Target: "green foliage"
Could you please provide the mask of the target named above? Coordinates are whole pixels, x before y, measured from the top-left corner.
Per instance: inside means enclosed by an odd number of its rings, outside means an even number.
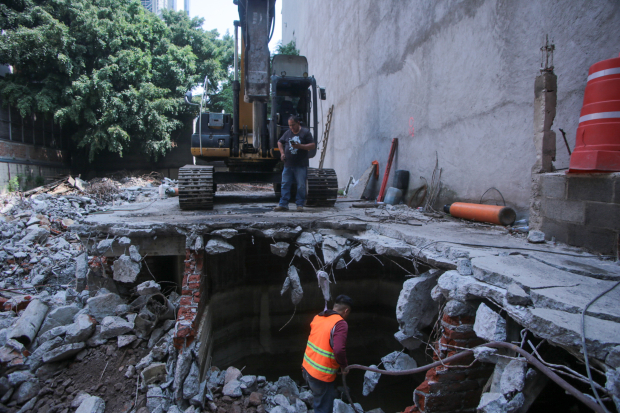
[[[183,12],[164,11],[162,19],[147,11],[135,0],[5,0],[0,5],[0,28],[5,31],[0,47],[0,62],[14,66],[14,74],[0,78],[0,93],[4,102],[17,108],[23,116],[36,112],[52,118],[76,139],[78,147],[87,148],[91,161],[97,152],[105,150],[122,154],[130,145],[154,157],[164,154],[172,147],[171,133],[197,114],[196,107],[183,104],[183,94],[201,83],[207,74],[210,85],[217,85],[226,78],[232,59],[233,40],[230,36],[218,39],[217,31],[203,31],[200,18],[189,19]]]
[[[299,56],[300,54],[299,50],[296,47],[296,43],[294,39],[287,44],[285,45],[280,41],[278,42],[275,53],[272,53],[272,58],[274,57],[273,56],[278,54],[287,55],[292,55]]]
[[[44,185],[45,181],[44,177],[40,175],[37,175],[35,179],[35,184],[37,187],[40,186]]]
[[[20,185],[19,180],[19,176],[14,176],[8,181],[7,190],[9,193],[16,192],[19,190]]]

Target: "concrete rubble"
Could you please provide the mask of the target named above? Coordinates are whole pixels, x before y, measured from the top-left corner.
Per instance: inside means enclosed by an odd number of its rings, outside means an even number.
[[[122,370],[114,372],[122,381],[128,408],[114,405],[120,412],[216,412],[224,406],[234,411],[304,413],[313,408],[311,393],[287,376],[271,382],[261,376],[247,375],[235,368],[202,367],[199,339],[185,346],[175,347],[176,319],[182,299],[157,281],[140,279],[149,244],[166,237],[185,237],[181,250],[208,255],[208,259],[223,259],[241,252],[241,239],[266,239],[265,249],[273,260],[282,260],[285,279],[281,294],[291,290],[291,303],[303,306],[311,293],[328,301],[340,275],[351,263],[380,258],[406,266],[394,314],[398,327],[390,341],[407,349],[381,358],[386,370],[405,370],[418,366],[411,354],[430,338],[430,329],[447,325],[443,317],[472,319],[453,328],[454,335],[473,335],[480,341],[509,340],[511,324],[579,359],[582,354],[580,313],[588,302],[620,281],[620,267],[579,250],[540,241],[540,234],[516,235],[502,228],[459,223],[427,216],[403,206],[383,207],[359,214],[359,220],[335,216],[319,223],[293,218],[289,221],[265,213],[265,222],[243,216],[231,221],[204,222],[204,216],[182,215],[187,221],[171,224],[161,214],[139,219],[127,213],[95,214],[111,206],[87,195],[56,197],[44,194],[22,199],[12,198],[4,203],[0,218],[0,288],[7,290],[0,315],[0,361],[6,381],[0,378],[0,407],[43,412],[45,408],[76,409],[80,412],[101,412],[113,405],[100,387],[114,388],[115,382],[105,382],[108,371],[101,364],[93,375],[103,374],[101,381],[83,389],[63,378],[68,370],[100,358],[112,360],[126,357]],[[589,307],[586,313],[586,346],[598,369],[604,370],[610,398],[620,405],[620,311],[617,306],[620,290],[612,290]],[[474,357],[493,369],[491,385],[479,400],[478,412],[512,412],[529,403],[533,370],[519,359],[508,359],[498,350],[479,348]],[[116,202],[155,199],[156,189],[128,189],[112,197]],[[365,396],[377,386],[380,375],[366,372],[363,390]],[[298,262],[315,267],[311,278],[301,270]],[[333,411],[353,411],[349,405],[338,401]]]

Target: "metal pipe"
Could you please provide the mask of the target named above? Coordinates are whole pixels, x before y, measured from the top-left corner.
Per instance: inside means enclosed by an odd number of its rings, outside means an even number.
[[[313,158],[316,154],[318,147],[318,138],[317,134],[318,126],[318,119],[317,114],[318,110],[317,101],[317,87],[315,78],[312,75],[312,98],[313,102],[312,103],[313,109],[312,113],[313,121],[313,136],[315,145],[315,149],[311,150],[309,154],[309,158]]]
[[[236,20],[234,22],[234,71],[233,92],[233,134],[232,145],[233,143],[232,153],[233,157],[239,157],[239,127],[240,123],[239,118],[240,114],[240,110],[239,106],[240,102],[239,98],[240,90],[238,59],[239,59],[238,52],[238,34],[240,21]]]
[[[514,351],[524,357],[527,362],[535,367],[553,381],[584,404],[589,408],[598,413],[605,413],[605,409],[590,398],[578,390],[556,374],[532,355],[514,344],[503,342],[490,342],[476,347],[502,348]],[[352,369],[360,369],[393,376],[409,375],[424,372],[438,366],[459,360],[467,357],[473,355],[473,348],[462,352],[427,365],[413,369],[398,371],[390,371],[378,369],[360,365],[349,365],[344,370],[344,374],[348,373]]]

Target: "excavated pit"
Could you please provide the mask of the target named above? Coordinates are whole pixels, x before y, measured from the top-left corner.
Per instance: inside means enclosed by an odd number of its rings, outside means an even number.
[[[299,383],[303,383],[300,367],[310,329],[311,319],[324,308],[324,300],[315,275],[318,262],[311,257],[312,264],[294,254],[295,248],[291,247],[286,257],[277,257],[269,251],[272,241],[245,234],[226,241],[235,246],[233,251],[217,255],[205,255],[203,282],[207,284],[201,295],[206,291],[208,298],[208,307],[204,316],[209,318],[210,332],[202,331],[201,336],[213,337],[200,344],[211,347],[204,352],[209,355],[206,364],[225,368],[231,365],[243,370],[244,374],[267,376],[267,380],[274,381],[281,376],[289,376]],[[345,293],[355,299],[355,307],[348,320],[349,332],[347,343],[347,355],[350,363],[366,365],[379,364],[384,355],[404,349],[394,337],[399,328],[395,313],[396,304],[408,271],[415,271],[409,259],[365,256],[359,262],[351,261],[346,268],[334,270],[336,282],[331,284],[332,297]],[[367,410],[380,407],[387,411],[401,410],[411,403],[411,391],[423,381],[424,375],[397,377],[383,376],[375,390],[367,397],[362,396],[363,372],[358,370],[347,376],[353,399],[362,403]],[[290,293],[280,294],[290,262],[297,267],[304,292],[302,301],[295,307],[291,302]],[[430,361],[422,348],[407,353],[421,365]],[[342,386],[339,378],[336,386]]]

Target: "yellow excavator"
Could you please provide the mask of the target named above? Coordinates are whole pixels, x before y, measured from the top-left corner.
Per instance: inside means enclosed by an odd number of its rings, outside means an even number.
[[[318,147],[318,124],[317,99],[326,100],[325,88],[318,88],[314,76],[309,76],[307,59],[303,56],[277,55],[271,60],[268,45],[275,23],[275,0],[234,0],[239,12],[239,20],[235,21],[234,40],[235,44],[234,57],[233,114],[202,112],[202,102],[199,116],[194,123],[194,132],[191,138],[191,153],[197,159],[206,161],[207,165],[187,165],[179,169],[178,183],[179,205],[182,210],[212,209],[214,194],[218,184],[241,183],[272,183],[275,191],[279,195],[281,179],[280,156],[277,141],[287,129],[289,115],[300,117],[303,126],[309,128]],[[307,195],[306,206],[333,206],[337,198],[338,182],[334,169],[323,169],[309,168],[306,187]],[[218,161],[226,167],[215,170],[213,163]],[[186,102],[190,104],[191,92],[186,93]],[[315,149],[309,152],[310,159],[316,155]],[[241,50],[239,54],[239,39]]]

